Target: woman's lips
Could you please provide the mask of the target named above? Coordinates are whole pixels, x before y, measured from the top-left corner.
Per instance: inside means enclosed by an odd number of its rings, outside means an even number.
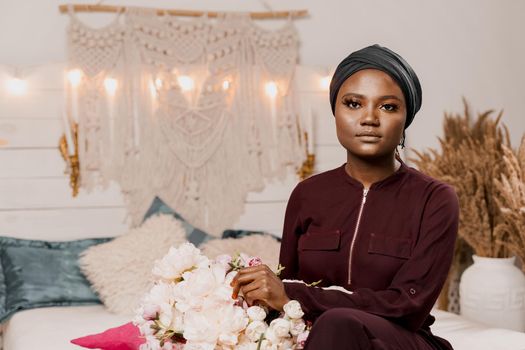
[[[356,135],[359,139],[365,142],[376,142],[382,137],[378,134],[373,132],[361,132]]]

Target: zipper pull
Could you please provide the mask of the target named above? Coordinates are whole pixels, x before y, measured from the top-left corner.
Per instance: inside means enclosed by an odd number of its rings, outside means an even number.
[[[369,189],[368,188],[364,188],[363,191],[363,204],[366,200],[367,195],[369,191]]]

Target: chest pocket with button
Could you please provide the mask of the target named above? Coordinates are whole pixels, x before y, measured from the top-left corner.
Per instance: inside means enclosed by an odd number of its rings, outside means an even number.
[[[410,258],[411,254],[412,246],[412,241],[411,239],[395,237],[371,233],[368,251],[369,254],[377,254],[402,259],[406,259]]]

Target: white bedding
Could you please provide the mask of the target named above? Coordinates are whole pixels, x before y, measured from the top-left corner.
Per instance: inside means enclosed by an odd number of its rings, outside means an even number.
[[[466,320],[458,315],[438,310],[433,310],[432,313],[436,318],[436,323],[431,327],[433,333],[442,337],[450,341],[455,350],[525,350],[525,333],[503,329],[493,328]]]
[[[101,332],[109,328],[121,325],[130,321],[130,317],[113,314],[109,313],[102,305],[91,305],[89,306],[63,307],[40,308],[21,311],[12,316],[6,325],[4,331],[4,350],[78,350],[83,348],[70,343],[70,340],[87,335]]]
[[[70,339],[101,332],[107,329],[121,325],[130,321],[130,317],[112,314],[107,311],[101,304],[96,306],[62,307],[44,308],[22,311],[15,314],[7,324],[4,334],[4,350],[72,350],[81,348],[70,343]],[[525,334],[508,330],[491,328],[467,321],[457,315],[434,309],[432,313],[438,321],[432,327],[434,333],[450,341],[456,350],[525,350]]]

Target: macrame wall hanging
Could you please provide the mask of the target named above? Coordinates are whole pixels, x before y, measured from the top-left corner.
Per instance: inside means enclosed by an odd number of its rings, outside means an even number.
[[[133,224],[138,224],[156,195],[193,224],[215,235],[232,226],[243,212],[247,192],[263,190],[265,180],[284,179],[288,167],[298,168],[305,159],[304,142],[298,117],[292,81],[298,55],[298,35],[291,18],[280,29],[271,31],[263,29],[246,13],[223,13],[212,19],[205,15],[190,20],[166,14],[159,16],[156,10],[127,8],[107,27],[96,29],[83,24],[69,7],[70,23],[68,30],[69,67],[73,83],[67,86],[68,124],[78,123],[78,146],[81,186],[88,190],[115,181],[120,185]]]

